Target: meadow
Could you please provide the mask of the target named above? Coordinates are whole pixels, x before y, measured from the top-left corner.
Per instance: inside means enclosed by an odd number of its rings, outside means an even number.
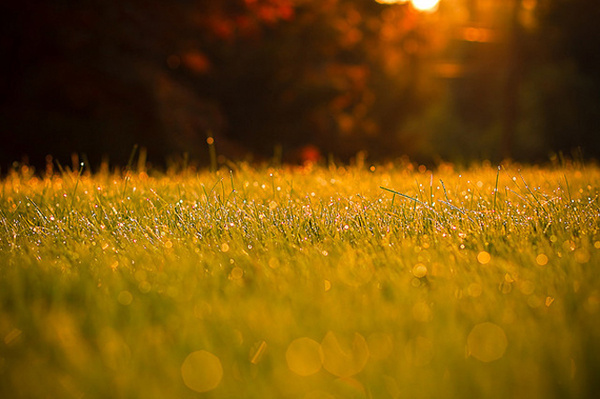
[[[253,167],[241,163],[214,172],[186,169],[159,173],[140,169],[35,173],[24,165],[0,180],[0,398],[287,398],[310,399],[357,398],[564,398],[600,397],[600,168],[576,163],[542,167],[482,164],[465,168],[442,165],[433,171],[411,163],[372,165],[359,163],[353,166]]]

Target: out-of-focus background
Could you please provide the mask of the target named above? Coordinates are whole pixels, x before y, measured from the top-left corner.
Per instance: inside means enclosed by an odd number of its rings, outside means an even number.
[[[158,166],[182,156],[203,164],[208,162],[207,136],[213,136],[218,154],[229,159],[277,159],[290,162],[324,159],[348,160],[362,150],[373,161],[405,156],[424,162],[514,159],[533,162],[548,160],[553,152],[593,158],[600,156],[600,8],[595,0],[175,0],[170,1],[136,0],[5,1],[1,7],[0,168],[5,172],[15,160],[43,166],[50,158],[68,163],[75,152],[95,166],[104,159],[115,165],[126,163],[135,145],[146,149],[148,160]]]

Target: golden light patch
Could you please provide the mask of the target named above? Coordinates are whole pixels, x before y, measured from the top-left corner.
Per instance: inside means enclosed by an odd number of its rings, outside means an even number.
[[[574,254],[575,259],[577,263],[583,264],[588,263],[591,257],[590,252],[585,249],[577,249]]]
[[[415,304],[412,308],[412,313],[413,317],[416,321],[423,322],[430,322],[433,316],[430,306],[426,303],[421,301]]]
[[[271,269],[277,269],[280,265],[280,260],[274,257],[269,259],[268,264]]]
[[[241,268],[237,266],[233,268],[230,274],[231,279],[235,280],[240,279],[242,278],[244,274],[244,270]]]
[[[535,285],[532,281],[526,280],[523,280],[519,281],[518,286],[519,290],[525,295],[530,295],[534,293],[535,289]]]
[[[418,278],[421,278],[426,276],[428,271],[426,266],[420,262],[413,267],[412,272],[413,275]]]
[[[562,248],[566,251],[572,252],[575,251],[576,247],[576,245],[574,241],[570,240],[567,240],[563,242]]]
[[[308,376],[317,373],[322,367],[322,357],[320,345],[318,342],[306,337],[302,337],[291,342],[286,351],[285,357],[289,369],[293,372],[301,376]]]
[[[424,366],[430,363],[433,358],[434,354],[434,349],[433,344],[431,340],[425,337],[420,336],[408,342],[405,348],[405,355],[407,359],[412,365],[419,366]]]
[[[512,290],[512,283],[507,280],[505,280],[499,284],[499,290],[504,294],[509,294]]]
[[[131,365],[131,356],[132,358],[131,350],[122,337],[112,331],[105,330],[101,334],[101,354],[104,365],[114,371],[119,371],[128,369]]]
[[[476,283],[472,283],[468,286],[467,291],[469,295],[470,296],[475,298],[480,296],[482,294],[483,290],[482,286],[480,284]]]
[[[126,306],[131,304],[133,300],[133,295],[128,291],[125,290],[120,292],[117,298],[118,302],[121,304]]]
[[[470,332],[467,339],[467,350],[469,355],[478,360],[484,362],[491,362],[499,359],[504,356],[508,343],[508,341],[504,331],[500,326],[490,322],[485,322],[477,325]]]
[[[150,283],[147,281],[141,281],[138,285],[138,287],[139,291],[143,293],[147,293],[151,291],[152,287]]]
[[[586,302],[584,304],[584,308],[587,312],[592,313],[597,313],[600,309],[600,294],[596,291],[594,291],[588,298]]]
[[[184,383],[189,388],[197,392],[207,392],[216,388],[221,382],[223,375],[223,370],[221,362],[219,358],[208,351],[201,350],[193,352],[186,357],[181,367],[181,372]]]
[[[543,266],[547,264],[549,260],[546,254],[538,254],[536,258],[536,263],[541,266]]]
[[[369,350],[370,355],[375,359],[381,360],[386,358],[390,356],[393,350],[393,340],[391,334],[381,333],[373,333],[367,337],[367,342]]]
[[[349,256],[344,256],[340,261],[337,269],[339,278],[347,285],[357,287],[366,284],[371,280],[374,273],[374,269],[373,264],[366,259],[359,259]]]
[[[364,385],[356,379],[349,377],[340,377],[334,381],[333,388],[334,386],[334,391],[338,397],[344,398],[348,398],[367,399],[366,392]]]
[[[490,262],[491,258],[491,256],[488,252],[484,251],[482,251],[478,253],[477,258],[478,262],[483,265],[484,265]]]
[[[355,332],[352,342],[348,340],[341,340],[333,332],[329,331],[324,338],[321,344],[321,349],[323,356],[323,367],[330,373],[339,377],[349,377],[359,373],[365,366],[369,357],[369,350],[365,338],[361,335]]]

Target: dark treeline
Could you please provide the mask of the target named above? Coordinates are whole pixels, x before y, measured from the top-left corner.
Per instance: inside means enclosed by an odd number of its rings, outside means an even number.
[[[45,2],[25,0],[0,5],[2,13],[0,127],[0,166],[4,172],[15,160],[43,166],[47,155],[69,163],[73,152],[83,155],[95,166],[105,158],[117,165],[126,163],[135,144],[148,150],[148,159],[156,165],[183,154],[200,163],[208,163],[207,136],[213,134],[218,152],[230,159],[281,157],[291,163],[330,155],[345,161],[363,149],[373,159],[387,159],[405,155],[423,161],[515,158],[528,161],[546,160],[551,152],[581,150],[586,158],[600,156],[600,51],[599,8],[594,0],[441,0],[436,12],[419,12],[408,3],[383,5],[373,0],[192,0],[167,1],[119,0],[56,0]]]

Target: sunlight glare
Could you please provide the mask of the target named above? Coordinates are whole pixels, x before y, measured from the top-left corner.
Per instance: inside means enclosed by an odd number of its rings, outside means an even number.
[[[438,7],[439,3],[439,0],[411,0],[411,2],[414,8],[419,11],[432,12],[436,11]]]
[[[410,0],[411,5],[418,11],[427,12],[433,12],[437,10],[440,0]],[[401,4],[408,3],[409,0],[377,0],[375,1],[381,4]]]

